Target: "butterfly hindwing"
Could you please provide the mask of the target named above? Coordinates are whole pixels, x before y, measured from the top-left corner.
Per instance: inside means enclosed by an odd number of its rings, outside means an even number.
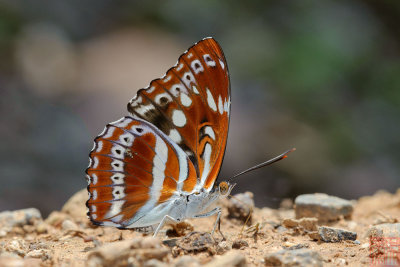
[[[89,182],[88,190],[90,195],[87,205],[89,209],[89,217],[95,224],[104,225],[111,225],[124,228],[138,220],[156,206],[168,201],[180,190],[192,191],[197,182],[194,166],[183,151],[166,136],[151,124],[139,119],[125,117],[118,121],[107,125],[104,131],[96,138],[94,147],[90,154],[90,164],[86,172]]]
[[[225,58],[221,48],[215,40],[210,37],[199,42],[190,48],[178,60],[177,64],[169,70],[163,78],[153,80],[147,89],[141,89],[128,105],[128,109],[134,116],[150,122],[177,144],[187,155],[194,166],[199,180],[197,188],[203,187],[210,190],[216,179],[219,172],[226,146],[229,120],[230,100],[230,88],[229,75]]]

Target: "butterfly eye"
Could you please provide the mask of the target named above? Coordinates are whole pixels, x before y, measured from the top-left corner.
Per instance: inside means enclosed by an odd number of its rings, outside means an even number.
[[[227,182],[222,182],[219,184],[219,188],[220,194],[225,195],[229,192],[229,186]]]

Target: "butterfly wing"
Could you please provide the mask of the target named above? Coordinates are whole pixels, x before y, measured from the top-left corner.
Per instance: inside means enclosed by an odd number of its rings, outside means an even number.
[[[125,117],[117,121],[107,125],[105,129],[95,140],[94,146],[90,154],[90,164],[86,171],[89,182],[88,190],[90,195],[87,205],[89,217],[94,224],[129,228],[147,226],[153,223],[158,223],[165,214],[158,213],[143,225],[140,224],[140,219],[156,206],[166,203],[170,200],[181,190],[190,191],[195,187],[197,179],[195,168],[182,149],[173,142],[153,125],[145,121],[129,117]]]
[[[206,38],[189,48],[187,52],[180,56],[176,65],[167,71],[166,75],[162,78],[153,80],[147,88],[139,90],[136,96],[128,103],[128,111],[135,116],[153,124],[171,139],[185,152],[195,168],[198,179],[195,190],[202,188],[211,189],[219,173],[225,151],[229,122],[230,100],[230,85],[228,69],[222,49],[214,39]]]

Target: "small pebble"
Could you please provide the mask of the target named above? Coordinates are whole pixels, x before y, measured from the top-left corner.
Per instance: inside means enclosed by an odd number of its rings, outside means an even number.
[[[336,197],[325,194],[319,193],[309,194],[299,195],[295,200],[295,208],[296,218],[309,217],[316,217],[321,222],[334,221],[340,219],[341,217],[350,218],[353,212],[353,206],[352,202]]]
[[[289,209],[293,209],[294,204],[292,199],[288,198],[286,198],[282,200],[280,204],[280,209],[289,210]]]
[[[38,234],[42,234],[47,233],[48,229],[48,225],[46,223],[42,222],[41,222],[36,226],[36,231]]]
[[[38,250],[33,250],[29,252],[24,256],[27,258],[29,257],[34,258],[42,258],[40,259],[45,260],[49,258],[49,256],[48,252],[42,249],[36,249]]]
[[[247,242],[244,240],[235,240],[232,245],[232,248],[235,249],[240,249],[244,247],[248,247],[249,246]]]
[[[18,226],[21,227],[28,224],[32,224],[34,220],[42,220],[42,218],[41,214],[39,210],[35,208],[27,208],[29,209],[24,209],[12,211],[6,211],[0,212],[0,226],[3,227],[7,226],[10,227]]]
[[[207,251],[211,254],[215,254],[216,253],[217,245],[216,241],[213,238],[210,233],[196,232],[192,232],[177,241],[177,248],[181,249],[182,250],[186,253],[196,252]]]
[[[235,218],[240,220],[244,222],[244,221],[248,220],[249,225],[250,223],[251,225],[251,212],[254,208],[255,206],[253,198],[253,193],[249,192],[248,192],[237,194],[229,200],[228,209],[228,216],[231,218]],[[250,214],[250,218],[249,220],[249,216]]]
[[[227,251],[231,249],[231,248],[226,241],[222,241],[218,243],[218,245],[222,251]]]
[[[319,227],[318,232],[319,236],[320,234],[320,239],[325,242],[338,242],[346,240],[350,240],[354,241],[357,237],[357,233],[341,229],[322,226],[324,227]]]
[[[13,252],[19,255],[20,256],[25,256],[25,251],[27,248],[27,246],[24,240],[19,240],[15,239],[11,241],[5,246],[5,247],[7,251]]]
[[[368,248],[369,248],[370,244],[368,243],[363,243],[361,246],[361,248],[365,248],[363,249]]]
[[[70,230],[77,230],[78,228],[78,227],[73,221],[69,220],[64,220],[62,223],[61,227],[62,229],[67,231]]]
[[[306,243],[302,243],[296,244],[292,242],[287,241],[282,244],[282,246],[283,248],[288,250],[292,250],[304,248],[308,248],[309,246],[310,245]]]
[[[7,236],[8,233],[10,231],[5,229],[0,229],[0,238],[3,237]]]
[[[316,218],[303,218],[299,219],[284,219],[282,223],[284,227],[291,228],[296,228],[301,231],[314,231],[318,230],[318,226],[317,228],[318,223],[318,219]]]
[[[161,261],[170,253],[170,249],[161,246],[161,241],[152,237],[147,237],[143,238],[137,238],[130,240],[119,241],[108,243],[97,248],[90,252],[85,266],[109,266],[120,265],[124,259],[128,259],[133,265],[139,265],[141,266],[150,259],[154,259]]]
[[[337,258],[334,260],[334,264],[338,265],[339,266],[343,266],[347,265],[347,263],[345,259],[343,258]]]
[[[278,226],[276,230],[277,230],[278,233],[284,233],[288,231],[288,229],[286,227],[282,226]]]
[[[53,226],[58,227],[66,220],[67,216],[65,213],[63,213],[56,211],[54,211],[50,213],[50,214],[45,220],[46,223]]]
[[[367,236],[371,238],[372,237],[391,237],[400,238],[400,223],[386,223],[382,224],[376,225],[370,228],[369,229],[367,232]]]

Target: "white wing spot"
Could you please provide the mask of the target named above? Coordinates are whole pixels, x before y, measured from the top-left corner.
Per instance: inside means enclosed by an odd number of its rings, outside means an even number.
[[[206,180],[210,171],[210,162],[212,150],[210,143],[206,143],[203,153],[204,166],[201,179],[200,181],[202,181],[195,187],[199,189],[200,189],[203,187]]]
[[[163,104],[164,104],[168,103],[172,101],[172,97],[167,93],[161,93],[163,94],[158,94],[155,98],[155,102],[160,105]],[[163,99],[163,101],[160,100]],[[165,98],[166,100],[166,101],[164,100]]]
[[[218,101],[218,109],[221,115],[223,114],[224,110],[223,104],[221,96],[219,96]]]
[[[114,159],[111,164],[112,167],[114,171],[121,171],[122,173],[124,165],[123,161],[118,160]]]
[[[221,60],[219,60],[220,66],[221,64],[221,66],[223,70],[225,66],[223,61]]]
[[[103,145],[103,141],[99,141],[98,143],[97,141],[97,147],[96,152],[99,153],[102,149]]]
[[[229,109],[231,101],[230,100],[230,96],[228,100],[229,101],[225,101],[224,108],[224,109],[228,114],[229,115],[230,110]]]
[[[105,135],[102,137],[105,139],[112,137],[115,129],[114,127],[110,127],[107,129],[105,129]]]
[[[90,157],[89,160],[88,168],[91,168],[92,166],[93,161]]]
[[[192,100],[191,99],[187,94],[183,93],[182,93],[180,98],[181,100],[181,102],[183,106],[188,107],[192,104]]]
[[[177,66],[176,70],[179,71],[183,68],[184,64],[182,63],[180,63],[178,67]]]
[[[135,111],[140,114],[143,115],[147,112],[153,109],[155,109],[155,107],[151,104],[147,105],[141,105],[134,108]]]
[[[142,96],[137,97],[137,94],[134,98],[133,97],[131,101],[130,101],[132,106],[136,106],[141,103],[142,103]],[[150,87],[149,91],[151,89]]]
[[[92,200],[96,200],[97,198],[97,191],[95,190],[93,190],[92,195]]]
[[[93,161],[94,161],[92,168],[95,169],[98,167],[99,161],[97,157],[93,157]]]
[[[194,85],[193,84],[192,89],[195,94],[199,94],[199,92],[196,86]]]
[[[93,185],[96,185],[98,181],[98,178],[96,174],[94,173],[90,176],[92,177],[92,181]]]
[[[181,127],[185,126],[186,122],[186,118],[184,114],[181,110],[174,110],[172,115],[172,119],[175,126],[180,127]]]
[[[212,128],[213,127],[208,126],[206,127],[205,128],[205,134],[209,135],[214,141],[215,139],[215,134]]]
[[[188,53],[187,55],[187,59],[188,57],[189,59],[194,55],[192,53]]]
[[[196,74],[197,74],[204,71],[203,65],[201,63],[198,59],[196,59],[191,62],[191,67],[195,73]]]
[[[125,175],[121,173],[114,173],[111,177],[111,179],[114,185],[115,184],[122,184],[124,181]]]
[[[182,81],[183,81],[187,88],[190,88],[190,84],[193,83],[195,83],[195,79],[192,73],[193,72],[185,72],[182,77]]]
[[[134,136],[133,135],[129,133],[124,133],[126,134],[121,135],[119,139],[120,139],[121,143],[122,144],[126,146],[130,146],[132,145],[134,140]]]
[[[229,105],[228,101],[225,101],[224,104],[224,111],[228,113],[229,115]]]
[[[117,158],[122,159],[124,158],[125,148],[119,145],[114,145],[111,150],[112,155]]]
[[[91,212],[96,212],[97,210],[97,209],[96,205],[91,205]]]
[[[125,187],[123,186],[114,186],[113,189],[112,193],[113,197],[113,200],[118,200],[124,198],[126,195],[124,191]]]
[[[166,83],[167,82],[171,80],[172,76],[170,75],[169,75],[162,81]]]
[[[122,128],[127,126],[131,121],[131,120],[123,118],[121,118],[121,119],[115,122],[111,123],[113,125],[117,127],[121,127]]]
[[[118,200],[120,201],[116,201],[112,202],[112,204],[109,210],[105,216],[107,218],[113,217],[112,219],[114,222],[116,218],[114,217],[114,216],[120,213],[121,213],[122,207],[125,202],[125,200]]]
[[[180,93],[185,93],[187,94],[188,92],[186,88],[187,87],[184,87],[180,82],[179,84],[175,84],[171,87],[170,91],[171,93],[174,97],[178,97]]]
[[[211,67],[215,67],[216,66],[216,62],[213,60],[209,54],[205,54],[204,56],[203,54],[203,57],[207,65]]]
[[[213,97],[212,94],[208,88],[206,88],[207,94],[207,101],[210,108],[215,112],[217,111],[217,107]]]
[[[179,133],[176,129],[171,129],[169,133],[169,137],[176,143],[180,143],[182,140],[182,139]]]
[[[155,89],[155,86],[151,86],[150,88],[146,89],[147,94],[148,93],[152,93]]]

